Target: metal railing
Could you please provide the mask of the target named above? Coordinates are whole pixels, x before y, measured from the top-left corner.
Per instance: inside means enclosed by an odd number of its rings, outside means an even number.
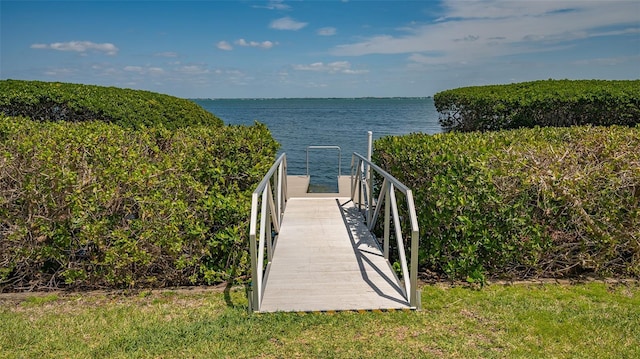
[[[273,257],[273,253],[287,201],[287,174],[286,155],[282,154],[277,159],[252,194],[251,215],[249,234],[252,277],[248,295],[249,303],[249,311],[260,311],[264,286],[264,273],[267,272]],[[259,203],[261,208],[259,216],[260,222],[258,227],[258,207]],[[265,244],[267,249],[266,256],[267,262],[265,267]]]
[[[351,198],[358,208],[364,212],[366,224],[371,232],[379,217],[382,203],[384,203],[384,226],[383,249],[384,257],[389,260],[390,227],[392,222],[397,243],[398,255],[402,270],[402,275],[405,287],[405,296],[411,307],[418,308],[420,307],[417,283],[419,228],[412,191],[394,177],[359,154],[354,152],[352,157],[351,170]],[[396,196],[396,190],[401,192],[405,196],[411,232],[410,253],[410,270],[407,261]],[[374,171],[383,178],[378,197],[374,204],[373,191],[374,187],[372,181]]]
[[[312,149],[337,149],[338,151],[338,176],[341,176],[341,150],[340,146],[330,145],[326,146],[322,145],[324,146],[307,146],[306,151],[306,175],[309,176],[309,150]]]

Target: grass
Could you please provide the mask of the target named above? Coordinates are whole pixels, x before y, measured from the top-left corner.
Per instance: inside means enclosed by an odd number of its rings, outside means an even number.
[[[329,357],[334,358],[427,358],[431,357],[472,358],[536,357],[545,358],[640,358],[640,284],[587,283],[572,285],[547,284],[493,285],[480,289],[440,285],[424,287],[422,296],[423,310],[418,312],[384,312],[317,314],[282,313],[249,315],[245,310],[246,300],[242,291],[148,291],[129,295],[85,293],[19,297],[0,297],[0,358],[210,358],[214,357],[255,358]]]

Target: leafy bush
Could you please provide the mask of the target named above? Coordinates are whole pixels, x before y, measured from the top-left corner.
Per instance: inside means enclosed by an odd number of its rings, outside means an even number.
[[[483,133],[450,133],[434,135],[416,134],[399,137],[386,137],[376,141],[375,161],[414,190],[421,234],[421,265],[423,269],[446,274],[451,277],[482,281],[485,275],[506,277],[569,276],[585,273],[601,275],[640,276],[640,127],[588,127],[539,128]]]
[[[22,116],[41,121],[59,121],[78,122],[96,120],[117,124],[129,128],[139,128],[160,125],[170,129],[196,125],[221,126],[222,121],[193,102],[188,100],[151,92],[89,85],[12,80],[2,80],[0,84],[0,112],[8,116]]]
[[[248,224],[251,193],[273,161],[277,146],[266,127],[259,124],[249,127],[195,127],[173,130],[160,127],[143,130],[132,130],[101,122],[92,121],[80,123],[43,122],[0,116],[0,291],[62,286],[85,287],[136,287],[212,283],[227,279],[234,274],[241,275],[247,270]]]
[[[631,126],[640,123],[640,80],[626,81],[583,80],[579,81],[561,80],[548,80],[502,85],[468,87],[449,90],[438,93],[434,96],[434,103],[440,115],[440,123],[445,129],[459,131],[494,130],[541,126],[606,125],[618,125]]]

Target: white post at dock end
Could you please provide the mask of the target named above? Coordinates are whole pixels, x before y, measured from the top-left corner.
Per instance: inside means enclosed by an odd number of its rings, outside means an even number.
[[[371,225],[373,202],[372,204],[373,198],[373,188],[371,167],[370,165],[372,157],[372,131],[367,131],[368,137],[367,159],[369,162],[366,167],[366,181],[368,185],[367,193],[366,222],[369,227]]]
[[[371,161],[372,153],[372,131],[368,131],[367,133],[368,135],[368,139],[367,156],[367,160],[370,161]]]

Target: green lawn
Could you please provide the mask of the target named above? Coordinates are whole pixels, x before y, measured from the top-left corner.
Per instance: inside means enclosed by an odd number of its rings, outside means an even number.
[[[394,358],[450,357],[475,358],[535,357],[546,358],[640,358],[640,284],[589,283],[573,285],[543,284],[512,285],[493,285],[477,290],[466,287],[424,286],[422,296],[423,310],[418,312],[384,312],[317,314],[282,313],[250,315],[246,313],[244,291],[157,291],[126,295],[88,293],[40,295],[22,297],[0,295],[0,357],[5,358],[206,358],[229,357],[288,358],[295,357]]]

